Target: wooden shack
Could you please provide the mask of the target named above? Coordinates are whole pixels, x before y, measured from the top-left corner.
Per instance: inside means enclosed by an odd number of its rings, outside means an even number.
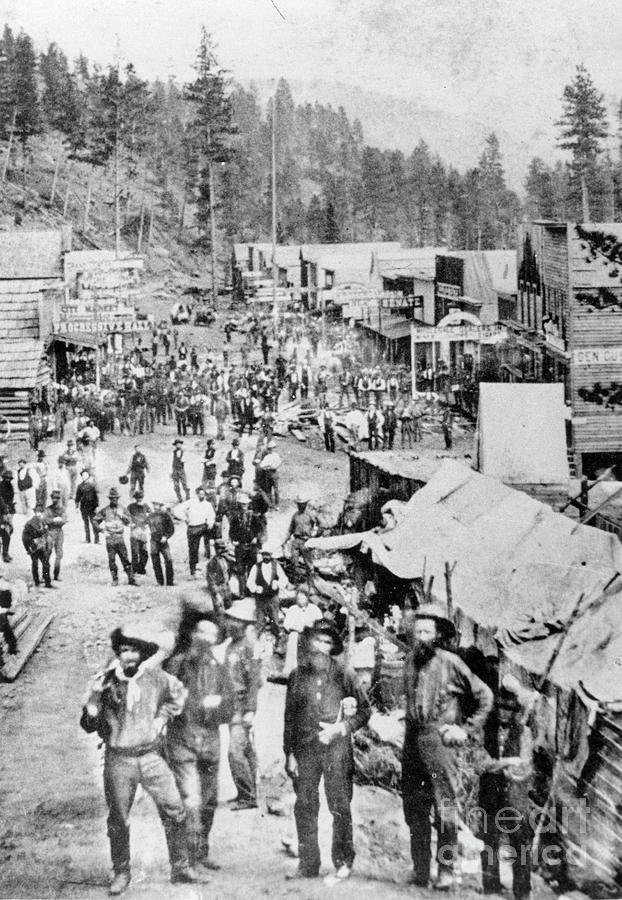
[[[51,378],[50,368],[42,341],[31,338],[4,340],[0,342],[0,414],[5,432],[7,419],[10,427],[8,435],[8,441],[27,441],[29,437],[29,417],[31,405],[45,399],[45,392],[49,389]]]
[[[369,498],[365,505],[362,524],[364,528],[372,527],[380,522],[380,509],[389,500],[407,501],[415,493],[426,484],[439,467],[441,459],[419,458],[415,450],[393,450],[391,451],[367,451],[350,454],[350,492],[366,491]]]

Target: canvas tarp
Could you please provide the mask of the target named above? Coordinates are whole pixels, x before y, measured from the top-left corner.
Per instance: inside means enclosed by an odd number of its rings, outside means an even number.
[[[480,383],[477,440],[478,471],[509,484],[567,484],[570,477],[566,446],[564,388],[562,384],[532,384]]]
[[[622,549],[616,536],[577,523],[524,494],[450,460],[445,460],[435,476],[402,507],[402,516],[393,530],[382,534],[372,532],[313,539],[308,546],[324,549],[369,548],[375,561],[402,579],[434,576],[435,592],[445,601],[444,580],[445,563],[456,564],[452,577],[454,603],[470,620],[492,631],[521,631],[529,623],[567,622],[580,596],[584,593],[586,610],[598,598],[603,589],[622,569]],[[532,641],[537,659],[548,659],[543,640]]]

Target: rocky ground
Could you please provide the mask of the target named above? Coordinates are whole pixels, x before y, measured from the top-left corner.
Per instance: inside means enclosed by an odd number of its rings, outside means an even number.
[[[159,589],[150,570],[138,587],[111,587],[104,548],[84,544],[80,515],[72,511],[66,529],[66,549],[61,582],[54,591],[30,591],[28,603],[53,610],[55,617],[47,637],[15,684],[0,684],[0,855],[0,898],[104,897],[110,877],[101,777],[102,755],[96,735],[86,736],[78,726],[82,697],[90,677],[107,658],[109,631],[124,620],[158,621],[174,627],[181,597],[202,591],[202,583],[188,579],[184,529],[179,526],[172,542],[177,586]],[[316,898],[330,890],[322,881],[289,883],[283,878],[297,863],[283,852],[282,837],[292,837],[291,792],[282,772],[281,740],[284,688],[268,683],[262,688],[255,732],[261,771],[260,810],[234,813],[223,806],[218,812],[213,834],[214,857],[223,865],[209,885],[172,887],[169,882],[163,833],[151,800],[139,793],[132,817],[133,880],[127,896],[195,898],[285,897]],[[356,788],[354,810],[358,854],[352,879],[334,889],[346,898],[411,897],[415,892],[403,882],[408,871],[407,834],[402,822],[400,798],[378,788]],[[348,487],[346,454],[329,455],[286,437],[278,442],[284,460],[281,512],[270,514],[269,536],[282,537],[294,508],[293,497],[304,483],[318,501],[337,509]],[[145,496],[174,500],[169,474],[173,430],[171,426],[141,440],[151,465]],[[127,466],[133,439],[116,436],[101,445],[97,466],[103,497]],[[23,522],[17,517],[9,576],[28,577],[28,559],[19,540]],[[190,484],[199,483],[203,439],[188,437],[185,445]],[[217,352],[222,345],[222,332],[188,328],[186,341],[201,341],[205,350]],[[223,733],[222,802],[232,795],[232,784],[225,760],[226,737]],[[323,858],[330,872],[329,817],[323,808]],[[443,439],[434,433],[425,439],[426,452],[440,453]],[[244,437],[243,448],[250,451],[255,439]],[[48,456],[53,460],[57,447],[47,445]],[[223,442],[219,451],[223,458],[229,442]]]

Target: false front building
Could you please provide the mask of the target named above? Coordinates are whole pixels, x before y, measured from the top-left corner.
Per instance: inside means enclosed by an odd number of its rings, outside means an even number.
[[[569,412],[569,446],[578,472],[592,476],[597,469],[616,464],[618,478],[622,478],[622,223],[581,224],[538,222],[521,228],[519,245],[518,300],[515,314],[509,322],[511,338],[505,365],[506,381],[560,381],[564,382]]]

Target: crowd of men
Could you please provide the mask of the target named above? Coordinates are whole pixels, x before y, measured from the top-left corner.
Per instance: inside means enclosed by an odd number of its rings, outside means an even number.
[[[287,878],[318,878],[321,863],[318,839],[319,784],[322,779],[333,823],[331,884],[350,878],[355,856],[351,807],[354,771],[352,735],[369,721],[371,705],[364,683],[344,659],[344,636],[335,617],[312,602],[305,586],[312,570],[306,544],[320,527],[307,493],[299,492],[283,549],[268,540],[268,512],[280,507],[279,472],[282,462],[272,431],[280,402],[316,398],[327,452],[335,452],[335,409],[348,410],[345,420],[352,445],[392,449],[398,436],[403,447],[421,439],[422,408],[408,398],[410,386],[395,374],[347,366],[337,375],[312,362],[318,335],[296,324],[275,335],[258,321],[249,329],[248,348],[260,345],[263,363],[230,364],[225,344],[224,364],[203,359],[175,333],[155,331],[150,348],[138,346],[124,361],[115,384],[96,390],[87,367],[72,373],[60,387],[56,431],[65,446],[52,467],[39,448],[36,463],[20,460],[14,473],[0,458],[0,529],[3,557],[8,562],[15,511],[26,516],[21,540],[30,557],[34,584],[52,588],[61,578],[64,528],[73,507],[81,515],[86,543],[104,542],[112,584],[119,584],[119,566],[132,586],[148,574],[149,561],[158,586],[174,586],[180,570],[169,543],[177,528],[185,528],[189,577],[204,579],[204,603],[185,606],[173,644],[141,625],[123,625],[111,634],[112,660],[91,684],[80,722],[87,732],[97,732],[105,746],[104,781],[113,876],[110,894],[121,895],[130,883],[129,817],[138,784],[153,798],[165,830],[173,884],[208,881],[219,867],[213,858],[210,837],[216,811],[221,725],[229,729],[229,764],[238,794],[230,807],[237,812],[258,808],[258,780],[253,728],[262,676],[260,644],[288,637],[284,675],[271,680],[286,682],[283,745],[285,768],[294,785],[298,867]],[[458,855],[460,748],[470,739],[478,741],[492,714],[493,692],[449,647],[453,625],[438,607],[423,607],[413,613],[406,634],[412,648],[405,665],[404,816],[411,833],[412,883],[425,888],[432,878],[432,814],[437,831],[435,888],[442,891],[455,887]],[[99,443],[117,429],[135,441],[119,483],[130,492],[125,504],[116,485],[102,499],[96,474]],[[520,730],[513,729],[501,760],[491,763],[486,798],[491,810],[509,798],[504,772],[511,772],[522,790],[532,771],[521,753]],[[176,503],[150,492],[151,464],[139,437],[174,423],[170,472]],[[200,485],[193,486],[187,477],[185,437],[205,435],[207,415],[216,418],[217,436],[206,438]],[[522,852],[514,868],[514,897],[523,900],[529,894],[529,831],[524,814],[516,844]],[[485,837],[493,852],[483,864],[485,891],[499,891],[499,833]],[[216,441],[224,441],[228,425],[237,428],[220,471],[216,461]],[[243,453],[239,435],[258,433],[253,455]],[[515,721],[527,728],[527,718],[514,690]],[[64,429],[71,419],[74,437],[65,440]]]

